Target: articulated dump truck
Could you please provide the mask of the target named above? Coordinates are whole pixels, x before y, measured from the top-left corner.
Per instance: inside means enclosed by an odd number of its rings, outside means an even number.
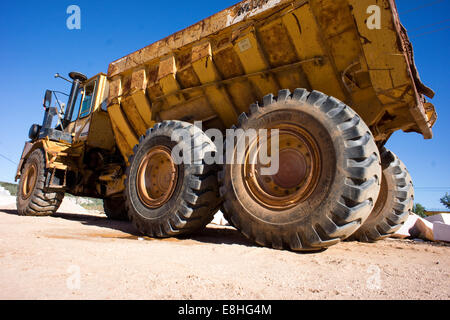
[[[16,175],[19,180],[17,206],[19,214],[34,216],[52,215],[58,209],[65,193],[103,199],[105,215],[112,219],[130,220],[141,233],[154,238],[174,237],[201,231],[220,209],[231,225],[259,245],[298,251],[322,250],[343,240],[376,241],[392,234],[404,223],[412,209],[414,193],[412,180],[404,164],[395,154],[384,147],[391,135],[398,130],[420,133],[426,139],[432,139],[432,128],[437,118],[434,106],[426,100],[435,94],[421,82],[414,61],[412,47],[393,0],[248,0],[239,3],[175,34],[111,63],[107,74],[101,73],[89,79],[81,73],[70,73],[72,87],[67,104],[51,103],[55,93],[47,90],[44,101],[45,114],[43,124],[31,127]],[[271,162],[261,161],[264,140],[269,146],[265,150]],[[272,163],[278,162],[277,170],[267,174]],[[271,132],[265,139],[258,133]],[[185,162],[187,154],[194,156]]]

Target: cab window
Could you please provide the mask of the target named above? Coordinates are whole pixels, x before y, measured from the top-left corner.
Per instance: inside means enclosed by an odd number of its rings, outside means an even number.
[[[81,106],[82,96],[83,98],[83,91],[80,87],[78,94],[77,95],[77,99],[74,105],[75,106]],[[71,120],[71,122],[75,122],[73,121],[77,120],[79,114],[79,110],[75,112],[73,112]]]
[[[79,117],[80,119],[88,116],[91,112],[95,98],[95,93],[97,84],[97,80],[86,85],[84,89],[83,98],[80,106],[80,110]]]

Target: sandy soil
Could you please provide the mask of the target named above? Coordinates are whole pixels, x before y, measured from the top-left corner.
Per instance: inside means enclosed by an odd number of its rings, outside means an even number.
[[[391,239],[374,244],[345,242],[320,253],[304,254],[258,247],[248,241],[232,228],[211,226],[203,232],[188,239],[153,240],[141,237],[129,223],[112,222],[97,214],[69,212],[43,218],[19,217],[13,204],[0,207],[0,299],[295,299],[450,299],[450,249],[449,245]]]

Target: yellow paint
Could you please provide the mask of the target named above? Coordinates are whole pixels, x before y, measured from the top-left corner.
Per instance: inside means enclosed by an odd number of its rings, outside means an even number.
[[[147,129],[147,125],[141,116],[136,105],[132,96],[128,96],[126,97],[121,99],[121,107],[126,117],[133,127],[138,136],[140,136],[144,135]]]
[[[246,73],[249,74],[270,69],[263,55],[263,53],[256,39],[254,32],[250,32],[237,40],[234,49],[240,60]],[[255,88],[257,88],[259,97],[262,97],[270,93],[276,93],[280,89],[272,76],[258,75],[249,78]]]
[[[295,47],[299,60],[305,60],[313,58],[327,56],[319,40],[319,31],[313,15],[308,5],[304,5],[291,13],[283,16],[283,22],[287,29],[291,39]],[[324,92],[345,102],[346,97],[340,85],[332,66],[328,60],[324,60],[322,64],[318,64],[313,62],[302,65],[303,70],[312,88],[316,90]]]
[[[108,112],[113,124],[124,138],[129,148],[132,149],[138,144],[138,139],[134,132],[132,128],[129,124],[119,105],[117,104],[108,107]]]
[[[152,115],[150,103],[149,103],[145,93],[145,90],[141,89],[136,91],[132,94],[132,98],[139,113],[145,124],[146,128],[153,127],[155,123],[152,119]]]
[[[217,113],[224,123],[226,127],[230,127],[237,121],[237,114],[226,89],[222,87],[211,86],[204,89],[205,94],[213,108]],[[207,55],[192,63],[194,69],[202,84],[213,82],[220,80],[220,76],[215,67],[211,55]]]

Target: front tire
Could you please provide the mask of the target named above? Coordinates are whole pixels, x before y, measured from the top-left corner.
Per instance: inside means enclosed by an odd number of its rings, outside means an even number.
[[[224,200],[223,207],[232,224],[250,239],[263,246],[300,251],[317,251],[335,244],[353,234],[369,216],[377,199],[380,188],[381,176],[380,156],[376,145],[368,127],[352,109],[336,99],[315,91],[311,93],[303,89],[298,89],[292,94],[287,90],[280,91],[277,99],[272,95],[265,96],[262,108],[257,104],[251,106],[249,115],[243,114],[239,119],[238,129],[279,129],[280,170],[276,175],[263,177],[256,167],[247,163],[250,152],[239,154],[233,145],[234,164],[226,164],[219,174],[220,192]]]
[[[26,216],[46,216],[53,215],[59,208],[64,197],[64,192],[49,192],[45,190],[45,181],[47,174],[44,152],[42,149],[35,149],[27,159],[21,173],[21,178],[19,183],[16,201],[18,214]]]

